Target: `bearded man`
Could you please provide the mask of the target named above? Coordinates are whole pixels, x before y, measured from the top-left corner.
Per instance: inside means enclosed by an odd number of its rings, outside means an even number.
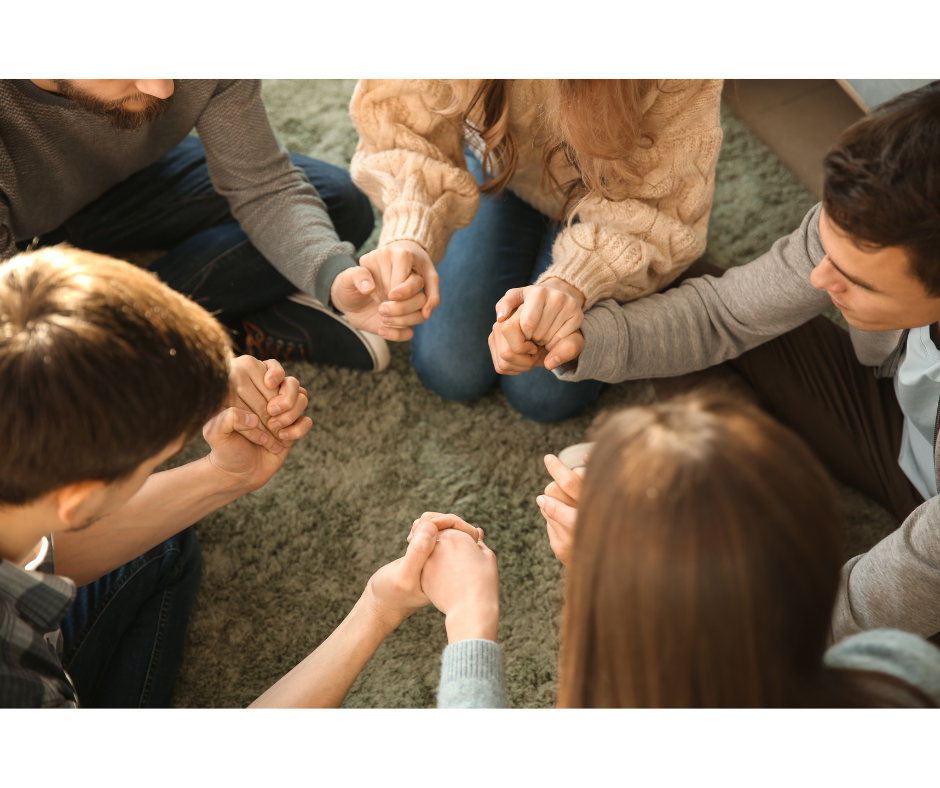
[[[343,169],[286,151],[271,128],[261,97],[259,80],[36,80],[0,80],[0,261],[23,250],[67,241],[78,248],[139,261],[158,253],[147,267],[171,287],[195,300],[232,330],[240,349],[261,359],[306,360],[370,370],[382,370],[389,360],[387,345],[377,334],[384,329],[375,277],[352,258],[356,249],[370,236],[374,219],[369,202]],[[384,303],[388,315],[404,315],[425,304],[420,280],[415,279]],[[392,340],[409,338],[410,330],[385,335]]]

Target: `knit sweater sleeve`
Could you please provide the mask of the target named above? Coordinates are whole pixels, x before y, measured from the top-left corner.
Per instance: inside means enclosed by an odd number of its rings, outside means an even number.
[[[361,137],[350,167],[353,180],[383,213],[383,227],[378,246],[401,240],[415,241],[425,249],[436,264],[443,258],[448,242],[454,232],[470,223],[479,205],[479,192],[476,182],[466,169],[463,132],[459,121],[440,114],[453,100],[453,90],[441,80],[361,80],[355,89],[350,107],[351,117]]]
[[[501,650],[499,644],[481,638],[456,642],[446,647],[443,655],[441,677],[438,693],[438,708],[506,708],[507,703]]]
[[[327,303],[333,278],[342,270],[356,265],[353,244],[339,240],[323,201],[298,168],[292,165],[287,151],[276,136],[269,122],[260,94],[260,80],[223,80],[195,124],[205,150],[209,172],[215,189],[228,200],[232,213],[254,246],[297,288]]]
[[[630,157],[641,180],[634,196],[619,202],[597,200],[587,204],[579,211],[579,221],[560,233],[552,249],[553,263],[538,280],[557,277],[580,289],[586,297],[585,310],[604,299],[613,298],[622,304],[661,290],[705,251],[707,226],[713,199],[715,170],[721,143],[720,110],[721,80],[664,80],[656,99],[643,117],[641,129],[645,140]]]

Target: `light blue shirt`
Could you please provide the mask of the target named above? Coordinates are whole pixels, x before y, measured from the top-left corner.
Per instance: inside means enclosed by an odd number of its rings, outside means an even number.
[[[903,432],[899,460],[899,465],[925,500],[938,494],[934,458],[934,436],[937,422],[938,404],[940,400],[940,353],[930,337],[930,326],[909,330],[906,347],[894,379],[896,395],[904,416]]]

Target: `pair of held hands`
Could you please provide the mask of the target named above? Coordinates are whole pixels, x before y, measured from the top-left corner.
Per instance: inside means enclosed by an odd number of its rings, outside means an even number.
[[[440,302],[439,278],[430,257],[423,247],[412,241],[396,241],[363,256],[358,267],[344,270],[335,278],[331,290],[331,300],[334,306],[346,315],[352,325],[393,341],[407,341],[413,336],[413,327],[427,320]],[[557,278],[551,278],[540,284],[509,290],[496,305],[497,318],[488,341],[495,369],[499,374],[517,375],[539,365],[550,370],[577,357],[585,347],[581,329],[585,296],[575,287]]]
[[[410,544],[404,556],[378,570],[369,581],[365,593],[376,615],[383,620],[389,632],[418,609],[430,603],[444,614],[449,643],[470,639],[496,640],[499,614],[499,588],[496,556],[484,543],[484,532],[453,514],[425,512],[413,525],[408,538]],[[537,501],[546,523],[550,544],[557,558],[567,566],[570,559],[584,468],[569,470],[555,455],[546,455],[546,466],[553,478]]]
[[[452,514],[425,512],[412,526],[405,555],[378,570],[371,578],[365,592],[374,613],[392,629],[417,610],[430,603],[444,613],[449,642],[478,638],[495,641],[499,614],[498,574],[495,554],[484,544],[484,532]],[[294,377],[287,376],[277,360],[259,361],[249,355],[233,360],[230,373],[231,394],[226,408],[205,424],[203,433],[212,450],[206,459],[247,493],[264,485],[283,464],[294,441],[309,433],[313,420],[302,415],[308,404],[307,392]],[[553,479],[537,502],[546,521],[550,544],[557,557],[567,565],[570,556],[584,467],[571,472],[554,454],[545,457],[546,466]]]

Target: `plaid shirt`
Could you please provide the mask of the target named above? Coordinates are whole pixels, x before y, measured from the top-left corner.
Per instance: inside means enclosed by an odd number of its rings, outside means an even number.
[[[73,603],[76,591],[71,580],[42,572],[25,570],[0,558],[0,707],[78,707],[78,697],[70,678],[62,666],[58,652],[61,642],[61,621]],[[52,568],[51,543],[45,560],[39,565],[43,569]]]

